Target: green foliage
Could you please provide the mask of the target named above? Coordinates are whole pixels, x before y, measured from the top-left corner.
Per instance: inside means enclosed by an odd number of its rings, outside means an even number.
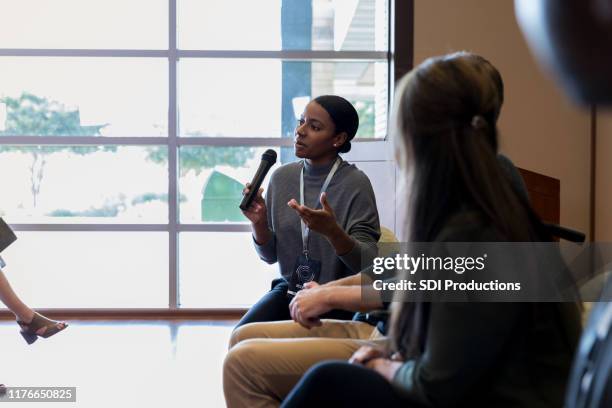
[[[181,176],[192,170],[199,175],[204,169],[213,168],[219,165],[225,165],[233,167],[241,167],[245,162],[253,157],[255,153],[254,148],[246,147],[219,147],[213,146],[191,147],[181,147],[179,160]],[[152,147],[148,149],[148,154],[147,158],[155,163],[162,164],[166,164],[168,159],[168,153],[166,148],[160,147]]]
[[[168,202],[168,193],[163,193],[161,194],[149,192],[150,193],[145,193],[138,196],[131,200],[131,204],[134,205],[146,203],[156,201]],[[179,198],[179,202],[185,202],[187,199],[184,194],[180,194]]]
[[[61,104],[23,91],[21,96],[17,98],[7,97],[0,99],[7,107],[7,115],[5,129],[0,135],[21,136],[99,136],[101,129],[108,125],[80,126],[80,114],[78,110],[68,110]]]
[[[244,221],[244,216],[239,208],[239,204],[242,199],[243,184],[231,177],[217,171],[213,171],[206,182],[203,193],[201,205],[201,220],[207,222],[226,222],[224,221],[239,222]]]
[[[353,104],[358,113],[359,119],[359,129],[356,137],[365,138],[375,138],[375,106],[373,101],[357,100],[359,101],[352,101]]]
[[[5,97],[0,99],[7,107],[7,117],[4,131],[0,131],[0,136],[100,136],[100,130],[108,125],[80,126],[80,114],[78,110],[68,111],[62,104],[24,92],[19,98]],[[13,151],[25,152],[34,155],[48,155],[56,152],[67,151],[80,155],[85,155],[102,149],[97,146],[18,146],[0,145],[0,152]],[[111,151],[116,151],[116,146],[105,146],[102,150]]]
[[[5,130],[0,132],[0,137],[5,136],[100,136],[100,130],[108,125],[81,126],[79,110],[68,110],[61,103],[54,101],[25,92],[23,92],[19,98],[5,97],[0,100],[7,108],[7,116],[5,126]],[[116,146],[34,146],[0,145],[0,153],[15,151],[30,154],[32,158],[32,164],[30,168],[31,178],[31,189],[34,207],[36,207],[36,200],[41,188],[47,156],[54,153],[66,151],[79,155],[85,155],[99,151],[116,151]]]
[[[250,147],[187,146],[180,149],[179,153],[180,173],[184,175],[192,170],[198,175],[205,169],[214,168],[218,165],[225,165],[233,167],[240,167],[248,160],[254,157],[255,149]],[[225,197],[219,200],[217,196],[212,199],[205,194],[205,198],[202,202],[202,221],[243,221],[244,217],[237,207],[241,198],[242,184],[232,197]],[[148,151],[148,159],[159,164],[166,164],[168,159],[167,149],[162,147],[151,147]],[[227,189],[232,190],[236,181],[227,176],[220,173],[214,172],[210,178],[218,177],[214,187],[223,191]],[[202,136],[199,134],[190,134],[190,136]]]
[[[0,99],[7,107],[7,116],[5,130],[0,132],[0,137],[5,136],[101,136],[100,132],[107,124],[83,127],[80,123],[80,114],[78,110],[70,110],[58,102],[25,92],[17,98],[7,97]],[[183,176],[192,170],[199,175],[203,170],[222,165],[241,167],[250,159],[254,157],[255,149],[250,147],[225,147],[204,146],[200,147],[184,147],[180,149],[180,171]],[[99,151],[116,151],[117,146],[34,146],[0,145],[0,153],[15,151],[31,155],[32,159],[31,171],[31,189],[34,207],[36,207],[37,199],[42,183],[47,156],[64,151],[79,155],[85,155]],[[58,216],[80,215],[85,216],[115,216],[125,203],[108,203],[101,208],[93,208],[80,212],[59,209],[50,215]],[[147,158],[157,164],[168,164],[168,151],[166,147],[147,147]],[[167,201],[167,196],[154,195],[140,198],[135,204],[155,200]],[[193,133],[187,136],[202,136],[201,134]]]
[[[101,207],[94,208],[90,208],[86,210],[80,211],[75,211],[64,209],[58,209],[51,212],[47,215],[54,217],[73,217],[77,216],[86,217],[116,217],[120,211],[126,209],[119,203],[115,204],[108,204]]]
[[[127,208],[126,198],[124,195],[120,195],[117,199],[106,202],[102,207],[91,207],[85,210],[80,211],[76,211],[65,209],[58,209],[51,212],[47,215],[54,217],[72,217],[76,216],[83,217],[116,217],[119,213]],[[149,193],[145,193],[133,198],[131,201],[131,205],[135,205],[147,203],[155,201],[168,202],[168,194],[166,193],[161,194],[150,192]],[[181,194],[179,198],[179,202],[185,202],[187,197]]]

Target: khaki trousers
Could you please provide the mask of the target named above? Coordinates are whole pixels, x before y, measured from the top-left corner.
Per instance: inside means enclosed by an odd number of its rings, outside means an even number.
[[[309,330],[292,321],[263,322],[247,324],[236,329],[230,338],[230,350],[224,362],[223,373],[223,386],[227,406],[231,408],[254,407],[277,407],[309,368],[319,362],[332,359],[348,360],[355,351],[363,345],[384,345],[387,339],[373,326],[362,322],[338,320],[322,320],[322,325]]]

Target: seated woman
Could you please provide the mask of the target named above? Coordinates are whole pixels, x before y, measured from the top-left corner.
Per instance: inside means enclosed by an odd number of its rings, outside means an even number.
[[[295,155],[303,160],[281,166],[271,176],[265,201],[261,189],[249,209],[243,213],[251,221],[255,247],[261,259],[270,264],[278,262],[282,278],[272,282],[272,289],[247,312],[236,327],[253,322],[287,320],[291,319],[289,305],[291,299],[288,295],[289,283],[299,269],[308,266],[315,274],[313,281],[324,283],[352,275],[360,271],[362,263],[362,255],[368,243],[375,244],[380,236],[379,220],[374,193],[368,177],[354,165],[343,160],[338,154],[348,152],[351,147],[351,141],[357,132],[359,121],[357,113],[352,104],[340,96],[324,95],[314,99],[306,106],[295,132]],[[353,314],[335,310],[325,317],[350,318]],[[247,183],[245,194],[249,187]]]
[[[394,302],[392,310],[389,349],[362,346],[347,362],[323,362],[311,368],[286,398],[282,407],[335,406],[339,407],[372,406],[397,407],[488,406],[503,407],[562,406],[566,381],[580,329],[578,304],[538,303],[453,303]],[[396,129],[394,135],[399,165],[408,186],[405,240],[414,242],[545,241],[550,239],[527,202],[511,185],[497,159],[497,138],[496,123],[503,96],[500,76],[493,66],[481,57],[465,52],[427,60],[412,71],[398,85],[394,112]]]

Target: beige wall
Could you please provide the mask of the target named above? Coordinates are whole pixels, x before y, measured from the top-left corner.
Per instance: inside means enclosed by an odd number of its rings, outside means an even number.
[[[597,153],[596,164],[596,222],[595,226],[596,236],[596,240],[601,241],[612,242],[612,110],[599,112],[597,119],[597,141],[596,145]]]
[[[589,233],[590,143],[590,115],[572,106],[555,84],[542,73],[531,56],[516,23],[512,0],[415,0],[415,65],[427,57],[460,50],[470,51],[481,54],[497,66],[503,76],[506,88],[506,101],[500,121],[502,150],[520,167],[560,179],[561,183],[561,224]],[[612,125],[608,128],[612,134]]]

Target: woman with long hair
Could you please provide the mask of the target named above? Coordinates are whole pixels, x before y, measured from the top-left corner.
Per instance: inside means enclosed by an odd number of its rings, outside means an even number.
[[[336,406],[446,406],[562,406],[566,380],[580,328],[578,305],[562,307],[555,303],[469,302],[456,303],[413,301],[394,302],[391,320],[390,345],[388,350],[365,347],[357,351],[349,362],[323,362],[309,370],[283,403],[284,407],[301,407],[325,404]],[[405,229],[403,239],[408,242],[442,242],[547,241],[551,239],[527,202],[511,184],[497,158],[498,136],[496,125],[503,99],[503,84],[499,72],[484,58],[470,53],[457,53],[427,60],[402,79],[397,88],[394,111],[395,141],[398,163],[407,185]]]

